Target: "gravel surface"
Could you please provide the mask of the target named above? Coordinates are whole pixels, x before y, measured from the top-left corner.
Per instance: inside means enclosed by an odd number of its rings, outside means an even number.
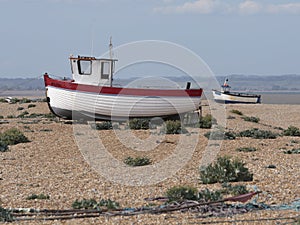
[[[121,136],[128,131],[124,125],[119,125],[120,129],[116,131],[96,131],[91,129],[90,125],[82,124],[81,130],[62,120],[42,118],[6,118],[10,115],[17,116],[26,110],[30,113],[49,113],[47,103],[35,103],[36,107],[28,108],[29,103],[19,104],[0,103],[0,116],[4,117],[0,122],[0,133],[15,126],[29,138],[30,142],[10,146],[8,152],[0,152],[0,205],[5,208],[72,209],[73,202],[77,199],[111,199],[120,203],[121,208],[141,207],[149,204],[143,198],[151,197],[164,196],[166,191],[173,186],[186,185],[193,186],[200,190],[207,188],[212,190],[221,188],[220,184],[203,185],[199,182],[199,167],[203,155],[207,149],[208,141],[204,136],[208,129],[187,128],[191,132],[187,135],[164,135],[160,134],[159,128],[152,130],[131,131],[129,136]],[[250,189],[256,187],[263,192],[257,200],[268,204],[277,205],[289,203],[300,198],[300,154],[286,154],[282,152],[296,148],[300,148],[300,137],[279,136],[275,139],[256,139],[239,137],[234,140],[225,140],[219,143],[221,148],[217,155],[229,155],[243,160],[254,175],[253,182],[237,183],[248,185]],[[290,217],[299,215],[298,211],[262,210],[220,218],[214,217],[202,219],[200,213],[184,212],[176,212],[157,215],[146,215],[89,218],[63,221],[20,221],[14,223],[21,224],[172,224],[200,224],[206,222],[225,224],[236,220],[235,224],[245,224],[247,220],[268,219],[264,221],[257,221],[250,224],[272,224],[290,222],[292,220],[273,220],[278,217]],[[291,125],[300,127],[300,105],[227,105],[226,110],[228,119],[226,126],[227,130],[238,132],[246,129],[257,128],[280,133]],[[125,184],[131,177],[131,172],[127,173],[130,168],[121,162],[128,156],[135,157],[149,157],[156,168],[152,174],[144,173],[144,178],[149,181],[152,177],[161,175],[163,179],[157,183],[136,183],[132,186]],[[118,161],[113,167],[107,162],[107,168],[103,168],[103,164],[90,166],[88,153],[89,149],[97,149],[93,146],[96,139],[102,143],[109,156]],[[245,116],[254,116],[260,118],[259,123],[245,122],[242,116],[229,112],[233,109],[240,110]],[[29,195],[42,193],[49,195],[51,199],[45,200],[25,200]],[[254,152],[236,152],[237,147],[254,147],[258,149]],[[91,138],[84,129],[89,129],[97,136]],[[203,110],[204,114],[210,113],[210,108],[204,105]],[[106,176],[112,171],[120,171],[118,176],[111,175]],[[172,169],[167,177],[165,172],[166,165]],[[137,177],[145,167],[136,169]],[[180,150],[192,148],[192,152],[186,150],[182,156]],[[172,157],[177,154],[181,160]],[[267,168],[272,164],[276,168]],[[16,109],[23,106],[23,110]],[[196,139],[196,144],[191,142]]]

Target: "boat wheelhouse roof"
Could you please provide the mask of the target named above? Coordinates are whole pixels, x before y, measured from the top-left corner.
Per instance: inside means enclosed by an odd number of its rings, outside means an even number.
[[[72,60],[99,60],[114,61],[118,61],[118,59],[103,58],[99,58],[88,56],[82,56],[78,55],[77,57],[72,55],[70,55],[69,59]]]

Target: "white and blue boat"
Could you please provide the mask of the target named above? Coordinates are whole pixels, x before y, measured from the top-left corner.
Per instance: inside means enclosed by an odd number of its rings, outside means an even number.
[[[235,92],[230,91],[231,87],[231,86],[228,85],[228,79],[226,79],[224,83],[221,87],[222,88],[221,91],[217,90],[213,90],[213,96],[215,101],[220,103],[227,104],[232,104],[236,103],[245,104],[256,104],[261,103],[261,95],[249,93]]]

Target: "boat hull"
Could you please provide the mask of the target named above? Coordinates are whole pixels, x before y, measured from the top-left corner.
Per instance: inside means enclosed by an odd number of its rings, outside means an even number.
[[[45,77],[46,94],[49,107],[53,113],[60,117],[67,119],[89,119],[87,118],[98,120],[126,120],[129,118],[139,118],[168,117],[183,114],[187,112],[193,111],[198,109],[200,104],[201,99],[202,89],[186,90],[172,90],[138,89],[134,89],[107,87],[101,87],[86,85],[75,84],[70,81],[61,81]]]
[[[261,96],[259,95],[245,93],[233,92],[226,92],[226,93],[221,91],[213,90],[213,96],[215,101],[220,103],[231,104],[239,103],[240,104],[256,104],[261,103]]]

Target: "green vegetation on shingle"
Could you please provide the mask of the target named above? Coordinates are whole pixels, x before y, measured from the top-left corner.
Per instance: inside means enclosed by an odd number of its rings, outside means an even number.
[[[29,103],[28,108],[32,108],[37,106],[34,104],[30,104]]]
[[[203,190],[198,193],[198,201],[201,200],[206,202],[215,201],[221,200],[223,198],[222,193],[220,190],[212,191],[208,190],[210,189],[207,189],[207,188]]]
[[[11,128],[3,133],[0,133],[0,142],[1,142],[7,145],[14,145],[20,143],[24,143],[29,142],[28,138],[20,131],[19,130],[15,128]]]
[[[129,128],[135,130],[146,130],[150,128],[150,120],[146,119],[141,119],[135,118],[130,120],[129,121]]]
[[[284,151],[285,154],[300,154],[300,148],[296,149],[295,149]]]
[[[300,129],[297,127],[293,126],[289,126],[288,129],[284,130],[283,133],[284,136],[300,136]]]
[[[84,199],[80,200],[76,199],[72,204],[72,208],[75,209],[94,209],[101,210],[100,206],[101,207],[104,207],[108,209],[118,209],[120,205],[119,204],[118,202],[113,201],[109,199],[102,199],[98,202],[94,199]]]
[[[199,127],[202,128],[209,129],[213,126],[212,125],[217,123],[217,120],[215,118],[214,119],[212,115],[209,114],[205,115],[206,116],[200,118],[199,123]]]
[[[241,111],[234,109],[232,109],[230,112],[234,114],[240,115],[244,115],[243,114]]]
[[[226,118],[229,119],[235,119],[235,117],[230,115]]]
[[[134,167],[139,166],[143,166],[151,164],[151,159],[147,157],[138,157],[134,158],[132,157],[128,157],[124,159],[124,163],[130,166]]]
[[[111,121],[106,121],[99,123],[91,124],[92,129],[101,130],[109,130],[113,129],[113,126]]]
[[[50,199],[50,196],[48,195],[46,195],[42,193],[43,194],[32,194],[25,199],[28,200],[36,200],[34,199],[45,200]]]
[[[229,183],[224,183],[222,184],[222,188],[221,192],[224,194],[227,194],[235,196],[245,194],[250,192],[248,191],[246,186],[244,185],[232,185]]]
[[[204,168],[200,168],[200,179],[204,184],[219,183],[229,182],[248,181],[252,181],[253,177],[253,176],[245,166],[245,163],[237,159],[232,159],[227,156],[223,156],[225,157],[218,157],[216,162],[211,164]]]
[[[27,111],[22,112],[20,115],[19,115],[16,117],[21,118],[25,118],[27,114],[28,116],[29,114],[29,112]]]
[[[26,103],[31,103],[32,101],[30,99],[26,98],[23,98],[19,100],[20,105],[21,104]]]
[[[0,140],[0,152],[5,152],[9,150],[8,145]]]
[[[216,130],[208,132],[205,133],[204,136],[209,139],[214,140],[234,140],[236,138],[236,134],[232,132],[227,131],[220,129],[222,130]]]
[[[253,152],[258,150],[254,147],[240,147],[235,149],[237,150],[235,151],[242,152]]]
[[[249,117],[247,116],[243,116],[242,119],[246,121],[251,122],[257,123],[261,120],[257,117],[252,117],[254,116]]]
[[[179,120],[167,120],[164,124],[162,128],[162,132],[168,134],[185,134],[189,132],[182,126],[182,124],[180,120]]]
[[[14,221],[14,219],[12,215],[10,210],[3,208],[0,206],[0,222],[10,222]]]
[[[166,195],[168,197],[168,201],[171,202],[181,202],[185,200],[197,200],[198,196],[197,189],[192,187],[186,186],[176,186],[167,190]]]
[[[275,138],[279,135],[268,130],[261,130],[257,128],[253,128],[248,130],[242,131],[239,134],[239,136],[244,137],[251,137],[255,139],[277,139]]]
[[[166,192],[166,197],[168,198],[168,202],[176,202],[180,203],[189,200],[195,201],[206,202],[218,201],[223,199],[223,195],[231,195],[235,196],[243,194],[249,193],[245,185],[236,185],[234,186],[228,183],[223,183],[222,185],[222,189],[214,190],[210,190],[206,188],[203,190],[198,191],[196,188],[188,186],[176,186],[169,188]]]

